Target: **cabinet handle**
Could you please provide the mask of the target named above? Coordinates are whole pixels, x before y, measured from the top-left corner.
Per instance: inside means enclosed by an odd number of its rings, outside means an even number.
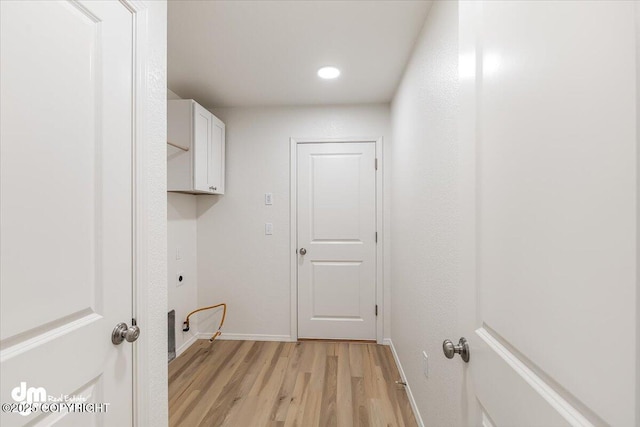
[[[216,191],[217,189],[217,187],[210,186],[209,189],[213,191]]]

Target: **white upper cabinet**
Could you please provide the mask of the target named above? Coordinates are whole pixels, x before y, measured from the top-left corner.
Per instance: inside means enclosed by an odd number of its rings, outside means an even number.
[[[207,110],[192,100],[168,100],[168,107],[168,171],[168,191],[181,192],[197,194],[224,194],[225,156],[225,124]]]

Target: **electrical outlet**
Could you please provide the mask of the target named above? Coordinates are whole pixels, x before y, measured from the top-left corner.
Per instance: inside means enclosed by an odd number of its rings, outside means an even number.
[[[182,286],[185,282],[184,273],[182,272],[178,272],[176,276],[176,287],[178,287]]]
[[[265,205],[272,205],[273,203],[273,197],[272,193],[265,193]]]
[[[265,223],[265,235],[272,235],[273,233],[273,224],[271,223]]]
[[[427,377],[428,379],[428,356],[425,350],[422,352],[423,364],[423,373],[426,379]]]

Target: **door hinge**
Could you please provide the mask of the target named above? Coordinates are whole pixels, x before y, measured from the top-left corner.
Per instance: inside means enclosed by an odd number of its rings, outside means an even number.
[[[378,306],[376,303],[375,308],[375,315],[378,316]]]
[[[375,158],[375,170],[378,170],[378,160],[379,159]]]
[[[378,232],[375,232],[375,241],[377,244],[378,240]]]

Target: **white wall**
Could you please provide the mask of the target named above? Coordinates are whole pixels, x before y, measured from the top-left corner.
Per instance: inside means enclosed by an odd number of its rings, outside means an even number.
[[[444,338],[456,340],[458,268],[457,261],[457,135],[458,90],[457,73],[458,43],[457,39],[458,17],[457,2],[434,2],[403,78],[392,103],[393,142],[392,146],[391,215],[392,252],[391,257],[392,306],[391,315],[391,337],[422,419],[427,426],[461,425],[460,397],[462,381],[462,368],[458,360],[449,361],[443,357],[441,346]],[[429,357],[429,378],[423,376],[422,353],[425,349]]]
[[[175,309],[176,352],[179,356],[197,337],[198,326],[197,328],[198,316],[192,317],[190,321],[190,332],[182,332],[183,323],[188,313],[198,308],[197,293],[197,274],[196,235],[197,231],[196,212],[196,206],[197,200],[195,195],[175,193],[168,192],[167,197],[167,219],[168,263],[167,267],[168,295],[168,311]],[[168,89],[167,94],[167,99],[182,99],[179,95]],[[183,273],[183,286],[177,286],[177,276],[179,272]],[[177,251],[180,250],[181,260],[177,259]]]
[[[187,194],[173,193],[168,193],[167,201],[168,245],[168,311],[175,309],[176,350],[179,356],[196,338],[197,332],[197,316],[190,318],[190,332],[182,332],[182,325],[188,313],[198,308],[197,294],[196,241],[197,234],[196,211],[196,196]],[[177,276],[180,272],[183,277],[182,285],[178,286]],[[179,249],[181,260],[176,258]]]
[[[167,89],[167,99],[169,100],[182,99],[180,96],[171,90],[169,89]]]
[[[228,337],[259,336],[263,339],[290,339],[290,268],[289,193],[289,138],[381,137],[388,143],[390,135],[389,105],[359,106],[239,108],[212,109],[213,113],[226,123],[226,194],[221,196],[198,196],[198,236],[197,240],[198,266],[198,301],[201,306],[225,301],[230,305],[223,333]],[[213,314],[202,314],[200,332],[213,332],[217,327],[217,317]],[[274,232],[270,237],[264,234],[264,222],[273,222]],[[267,192],[273,193],[273,206],[265,206],[263,195]]]

